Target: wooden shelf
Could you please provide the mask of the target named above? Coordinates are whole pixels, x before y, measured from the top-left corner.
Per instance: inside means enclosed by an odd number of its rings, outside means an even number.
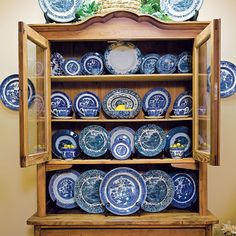
[[[62,122],[85,123],[128,123],[137,122],[141,123],[161,122],[168,122],[185,121],[192,121],[192,117],[188,117],[186,118],[175,118],[157,119],[93,119],[95,120],[89,119],[53,119],[50,121],[57,123]]]
[[[114,75],[96,75],[66,76],[51,76],[51,81],[54,82],[134,82],[155,81],[190,81],[192,78],[193,74],[189,73],[187,74],[152,74],[148,75],[146,74],[142,74]]]

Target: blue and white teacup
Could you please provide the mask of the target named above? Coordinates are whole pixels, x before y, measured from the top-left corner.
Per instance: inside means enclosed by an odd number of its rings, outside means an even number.
[[[62,151],[62,158],[65,159],[74,159],[75,158],[76,150],[75,148],[63,148]]]
[[[87,117],[96,117],[98,114],[98,108],[96,107],[87,107],[89,108],[85,108],[83,109],[84,113],[84,116]]]
[[[155,117],[163,115],[163,109],[150,108],[149,107],[147,111],[149,117],[150,116],[157,116]]]
[[[57,109],[54,109],[52,110],[52,114],[59,117],[64,117],[69,116],[70,110],[66,107],[61,107]]]
[[[189,107],[181,108],[182,107],[177,107],[173,109],[175,115],[178,116],[185,115],[189,115]]]

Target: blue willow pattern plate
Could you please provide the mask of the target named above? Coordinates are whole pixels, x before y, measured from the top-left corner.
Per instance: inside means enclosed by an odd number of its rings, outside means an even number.
[[[192,97],[190,93],[191,92],[186,91],[178,95],[174,103],[173,107],[175,110],[175,108],[179,109],[183,109],[184,113],[182,114],[187,115],[191,115],[192,113]]]
[[[119,43],[112,44],[105,50],[104,57],[104,63],[108,71],[112,74],[135,74],[139,69],[141,62],[141,53],[139,49],[133,44],[128,42],[117,42]]]
[[[161,109],[163,113],[166,113],[171,103],[171,97],[169,93],[166,89],[162,88],[153,88],[147,92],[143,98],[142,103],[143,109],[146,113],[148,110],[148,109],[153,108],[159,110]]]
[[[122,88],[118,88],[120,89],[115,89],[108,93],[104,98],[102,105],[104,111],[109,117],[114,118],[133,118],[138,115],[142,107],[142,102],[140,97],[139,94],[134,91],[130,89]],[[118,110],[116,109],[120,106],[124,106],[126,110]]]
[[[103,127],[95,125],[91,125],[86,127],[81,131],[80,135],[79,144],[82,151],[87,155],[91,157],[99,157],[105,154],[106,153],[109,146],[108,132],[107,134],[107,132]]]
[[[14,74],[5,78],[2,82],[0,88],[0,93],[1,99],[4,105],[10,109],[13,110],[19,110],[19,76],[18,74]],[[29,106],[32,104],[35,94],[35,89],[33,84],[28,78],[28,104]]]
[[[131,150],[131,146],[125,142],[122,142],[118,141],[120,142],[116,142],[112,145],[111,150],[111,154],[112,152],[113,157],[115,157],[115,159],[120,160],[124,160],[128,159],[131,155],[132,151]]]
[[[151,54],[146,54],[146,55],[142,57],[142,61],[140,67],[140,72],[144,74],[154,74],[156,69],[156,64],[160,57],[160,55],[155,53],[149,53]]]
[[[171,204],[172,206],[183,209],[191,206],[197,201],[198,195],[198,190],[197,192],[198,186],[198,182],[196,177],[194,173],[172,173],[171,175],[174,182],[175,190],[175,192],[173,200]]]
[[[190,73],[192,70],[192,57],[190,52],[184,52],[180,54],[178,58],[179,58],[178,60],[177,67],[179,72],[182,73]]]
[[[75,18],[75,13],[77,9],[81,6],[82,2],[82,0],[39,0],[39,4],[43,12],[46,13],[49,18],[57,22],[65,23],[68,22],[73,21]]]
[[[116,215],[129,215],[134,213],[138,211],[146,199],[147,191],[146,185],[144,180],[142,176],[138,172],[133,169],[125,167],[121,167],[112,170],[106,174],[100,186],[100,197],[103,204],[107,210]]]
[[[143,176],[147,186],[147,196],[145,201],[142,207],[143,210],[149,212],[159,212],[163,210],[169,206],[173,199],[175,190],[173,181],[169,175],[165,172],[160,170],[151,170],[144,173]]]
[[[156,68],[158,72],[158,73],[163,74],[171,74],[175,72],[176,70],[178,60],[177,56],[176,56],[172,54],[165,54],[158,60],[156,64]]]
[[[65,60],[61,54],[57,52],[55,52],[51,54],[51,75],[54,76],[58,76],[63,75],[63,64],[65,61]]]
[[[166,135],[163,129],[156,125],[152,124],[148,124],[143,126],[139,128],[135,134],[135,146],[139,153],[147,157],[152,157],[158,155],[164,148],[166,144]]]
[[[71,209],[76,207],[77,205],[74,196],[74,189],[75,183],[80,175],[77,171],[73,170],[67,170],[65,171],[57,171],[51,178],[49,184],[49,194],[53,202],[55,202],[57,206],[58,206],[65,209]]]
[[[178,126],[180,127],[176,127],[168,131],[166,138],[166,142],[165,151],[169,152],[170,146],[173,144],[178,142],[184,145],[185,145],[184,153],[183,155],[184,157],[188,157],[191,153],[192,151],[190,133],[189,135],[189,130],[187,127],[183,126]]]
[[[73,76],[82,74],[82,66],[80,61],[75,58],[68,58],[70,59],[66,59],[63,64],[62,67],[63,70],[65,75],[69,75]]]
[[[101,107],[101,103],[97,95],[91,92],[87,91],[83,92],[82,92],[77,95],[74,100],[74,108],[78,115],[84,117],[85,115],[85,109],[93,108],[97,109],[98,112],[100,112]]]
[[[103,56],[100,54],[96,52],[89,52],[82,56],[81,61],[83,69],[83,74],[86,75],[99,75],[103,74],[104,70],[103,60]]]
[[[201,7],[203,2],[203,0],[160,0],[160,4],[161,10],[165,12],[171,20],[176,21],[185,21],[191,19]]]
[[[75,184],[74,192],[75,200],[79,207],[85,211],[89,213],[103,213],[105,209],[101,202],[99,194],[99,188],[101,183],[106,173],[100,170],[93,169],[84,172],[80,175]]]
[[[72,102],[69,96],[65,93],[61,91],[53,91],[51,95],[51,113],[55,116],[69,116],[71,114],[72,110]],[[62,115],[60,115],[60,113],[63,109],[64,114]]]
[[[76,157],[80,154],[79,143],[79,135],[73,131],[69,130],[57,130],[52,136],[52,150],[53,154],[59,158],[62,158],[63,150],[64,145],[72,145],[74,146],[76,150],[75,153],[75,157]]]

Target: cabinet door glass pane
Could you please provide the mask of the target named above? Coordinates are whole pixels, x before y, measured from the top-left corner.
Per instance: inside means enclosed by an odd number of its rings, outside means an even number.
[[[203,44],[201,45],[198,52],[199,52],[199,60],[198,77],[199,75],[198,82],[199,93],[198,96],[198,139],[197,148],[199,151],[203,151],[209,153],[210,153],[211,135],[210,137],[211,131],[211,95],[210,97],[211,91],[211,84],[210,80],[211,76],[210,66],[211,62],[211,55],[210,51],[211,49],[210,40],[208,40]]]
[[[30,91],[28,88],[28,98],[33,92],[33,97],[32,102],[29,103],[28,110],[28,145],[29,143],[28,150],[28,154],[35,154],[40,153],[46,151],[46,131],[45,133],[46,128],[45,105],[45,78],[46,80],[45,71],[45,50],[39,46],[29,40],[28,40],[27,44],[28,56],[27,60],[28,78],[32,83],[35,91]]]

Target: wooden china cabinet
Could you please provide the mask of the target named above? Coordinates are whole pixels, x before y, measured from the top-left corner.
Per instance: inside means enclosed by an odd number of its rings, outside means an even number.
[[[117,11],[101,16],[94,16],[85,21],[71,24],[47,24],[29,25],[19,22],[19,51],[20,91],[20,158],[22,167],[37,165],[37,212],[28,219],[27,223],[34,226],[36,236],[116,236],[120,235],[135,236],[140,235],[151,236],[155,235],[198,236],[212,236],[212,226],[219,221],[208,211],[207,202],[207,164],[219,165],[219,71],[220,49],[220,20],[214,20],[210,22],[195,22],[165,23],[147,15],[137,15],[133,13],[124,11]],[[128,216],[117,216],[110,214],[88,214],[78,209],[68,210],[58,209],[50,201],[48,190],[48,183],[50,176],[58,170],[65,170],[71,168],[81,171],[95,168],[109,170],[118,166],[128,166],[138,170],[161,169],[191,171],[195,172],[198,177],[198,201],[192,209],[168,209],[158,213],[148,213],[144,212]],[[188,127],[191,131],[192,145],[192,153],[191,157],[180,159],[172,159],[168,157],[144,158],[135,158],[125,161],[106,159],[83,160],[83,153],[77,159],[68,161],[57,159],[53,156],[51,149],[51,137],[53,132],[60,129],[71,129],[79,133],[84,127],[93,124],[98,124],[109,130],[120,125],[128,126],[136,130],[141,126],[148,123],[157,124],[167,131],[172,128],[183,125]],[[143,53],[155,52],[161,54],[171,53],[178,54],[184,51],[191,51],[193,56],[192,73],[157,74],[147,75],[142,74],[122,75],[105,74],[97,76],[51,76],[50,61],[50,53],[59,51],[65,58],[72,57],[80,57],[87,52],[93,51],[103,53],[109,44],[117,41],[126,41],[134,43]],[[117,88],[129,88],[135,90],[142,98],[146,92],[155,87],[162,87],[167,89],[171,95],[172,100],[171,105],[164,119],[145,119],[142,110],[135,119],[113,119],[106,117],[102,110],[98,120],[75,119],[51,119],[50,99],[51,91],[60,90],[66,92],[72,100],[79,92],[86,91],[96,92],[101,101],[110,90]],[[193,96],[193,117],[175,119],[169,117],[175,99],[178,95],[186,90],[191,91]],[[35,89],[35,94],[41,96],[41,106],[27,106],[28,95],[27,82],[29,78],[33,82]],[[203,116],[199,111],[203,104],[207,110]],[[201,138],[204,137],[204,146]]]

